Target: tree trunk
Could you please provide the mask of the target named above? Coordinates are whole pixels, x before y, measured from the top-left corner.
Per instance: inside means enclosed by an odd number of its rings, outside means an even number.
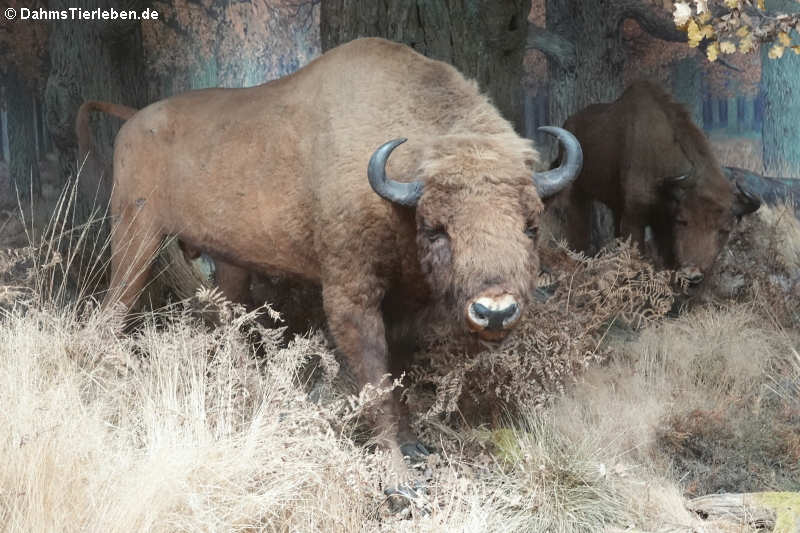
[[[49,27],[49,56],[51,65],[45,91],[46,124],[57,159],[57,171],[64,186],[75,184],[77,192],[66,216],[75,228],[88,223],[88,230],[73,232],[72,237],[85,236],[80,247],[75,240],[64,240],[62,253],[75,254],[74,272],[84,272],[96,263],[95,255],[101,254],[107,257],[110,252],[108,245],[111,224],[105,218],[112,184],[111,167],[113,140],[121,124],[121,120],[96,113],[91,118],[92,150],[87,158],[78,155],[75,120],[79,106],[87,99],[104,100],[140,108],[148,101],[140,23],[131,21],[66,23],[52,20]],[[80,7],[87,9],[119,7],[119,3],[112,0],[86,0]],[[48,9],[61,10],[74,6],[67,0],[49,0]],[[125,8],[140,10],[145,7],[145,1],[131,0]],[[105,282],[101,278],[93,290],[102,288]],[[86,280],[76,280],[81,285]]]
[[[787,49],[782,58],[770,60],[767,56],[770,46],[766,45],[762,47],[762,92],[764,99],[764,117],[762,124],[763,160],[766,174],[800,177],[800,131],[797,127],[797,118],[800,114],[800,57]],[[769,10],[784,12],[796,12],[798,8],[796,2],[785,0],[771,0],[766,3]]]
[[[5,105],[0,105],[0,158],[7,163],[10,156],[10,151],[7,124],[7,111]]]
[[[524,46],[527,33],[527,17],[530,10],[530,0],[399,0],[391,2],[377,2],[373,0],[325,0],[321,6],[320,30],[323,52],[358,37],[376,36],[407,44],[424,55],[450,63],[469,78],[476,79],[481,89],[489,95],[504,117],[511,121],[518,132],[524,135],[524,95],[522,83]]]
[[[36,153],[37,142],[34,115],[35,111],[34,102],[34,90],[17,74],[15,67],[10,67],[7,72],[5,88],[8,107],[7,115],[9,138],[9,172],[14,194],[18,194],[24,206],[32,199],[41,198],[41,184]]]
[[[548,0],[546,17],[547,29],[574,43],[574,64],[566,65],[557,61],[549,61],[550,95],[550,120],[555,125],[562,125],[569,116],[591,104],[614,101],[623,91],[623,72],[625,55],[619,28],[621,22],[620,15],[612,3],[605,1],[586,2],[581,0]],[[592,207],[592,242],[602,246],[614,237],[613,218],[608,208],[594,201]],[[548,145],[541,148],[546,157],[552,160],[556,156],[557,145],[548,139]]]
[[[99,21],[72,24],[53,20],[50,24],[49,51],[51,65],[45,95],[47,113],[46,122],[57,153],[62,179],[66,182],[75,175],[81,162],[77,160],[77,142],[74,130],[76,113],[81,103],[88,99],[106,100],[139,108],[148,102],[147,85],[144,74],[144,54],[139,23],[118,21],[113,23]],[[96,153],[92,157],[98,161],[98,173],[105,171],[112,154],[113,141],[120,124],[118,120],[94,120],[91,127]],[[79,201],[92,204],[101,175],[88,176],[88,172],[79,179],[85,183],[85,193]],[[87,9],[119,7],[118,2],[107,0],[86,0],[81,7]],[[73,6],[66,0],[49,0],[48,8],[62,10]],[[140,0],[131,0],[125,9],[143,9],[147,3]],[[101,202],[108,200],[106,196],[99,198]]]
[[[697,61],[692,57],[688,58],[683,58],[674,63],[671,73],[672,87],[672,93],[676,101],[683,103],[691,113],[694,122],[701,128],[703,124],[702,98],[703,92],[701,71],[698,67]]]
[[[623,73],[625,54],[620,34],[621,14],[616,2],[604,0],[589,2],[581,0],[547,0],[547,29],[570,41],[574,45],[575,63],[566,67],[558,61],[549,61],[550,89],[550,115],[552,123],[560,126],[571,115],[591,104],[614,101],[623,91]]]

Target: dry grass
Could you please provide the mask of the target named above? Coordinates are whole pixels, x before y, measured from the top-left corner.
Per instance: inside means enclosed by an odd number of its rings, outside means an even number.
[[[69,257],[46,241],[33,248],[0,255],[0,285],[9,297],[0,304],[0,495],[0,531],[536,531],[676,531],[682,528],[719,532],[733,524],[708,524],[685,509],[685,495],[726,488],[751,491],[796,486],[800,483],[800,365],[795,324],[764,313],[764,292],[742,291],[724,303],[707,304],[670,319],[664,318],[672,299],[667,274],[655,272],[624,244],[593,262],[561,250],[553,253],[555,295],[529,313],[518,335],[502,347],[471,353],[453,344],[436,343],[420,357],[409,396],[427,445],[436,453],[414,473],[426,485],[412,505],[394,514],[382,491],[397,482],[387,457],[352,439],[376,391],[351,395],[337,386],[337,360],[320,336],[298,337],[288,346],[279,345],[279,332],[263,328],[256,319],[206,291],[187,304],[144,314],[136,330],[119,335],[121,317],[96,311],[89,293],[61,287],[75,279],[68,271]],[[739,254],[748,254],[749,280],[796,272],[800,227],[776,222],[767,216],[763,225],[748,228]],[[197,316],[216,315],[213,328]]]
[[[680,492],[691,497],[714,492],[739,492],[780,489],[794,491],[800,482],[800,464],[795,454],[800,411],[797,407],[797,392],[796,353],[797,340],[764,320],[750,305],[740,305],[724,310],[701,308],[645,330],[633,340],[616,338],[609,343],[616,357],[606,367],[588,371],[582,384],[571,391],[550,411],[556,426],[572,443],[594,438],[598,462],[602,462],[608,475],[622,478],[621,499],[636,507],[652,529],[678,523],[687,526],[697,519],[682,509]],[[775,383],[781,383],[780,394],[776,393]]]
[[[369,456],[332,432],[317,408],[305,399],[294,382],[294,371],[316,347],[301,341],[283,350],[270,350],[268,359],[258,364],[234,324],[214,331],[203,331],[199,325],[179,318],[163,329],[149,325],[133,338],[116,337],[108,323],[96,314],[81,324],[56,315],[32,311],[7,315],[0,333],[0,400],[4,406],[0,424],[5,438],[0,446],[0,522],[4,531],[313,531],[355,531],[376,507],[376,457]]]
[[[714,153],[721,165],[749,169],[760,174],[764,173],[763,156],[763,148],[760,140],[743,137],[731,137],[723,135],[710,137],[710,139]]]
[[[735,227],[728,244],[717,259],[709,278],[700,291],[691,296],[696,303],[726,304],[732,302],[755,302],[766,320],[773,321],[787,328],[796,329],[800,323],[800,275],[800,222],[795,218],[793,208],[786,206],[769,207],[763,206],[754,214],[745,218]]]
[[[782,161],[774,168],[768,171],[765,168],[763,158],[763,147],[760,139],[744,137],[721,135],[713,135],[710,139],[714,153],[721,165],[748,169],[759,174],[779,177],[800,179],[796,165],[792,165]]]

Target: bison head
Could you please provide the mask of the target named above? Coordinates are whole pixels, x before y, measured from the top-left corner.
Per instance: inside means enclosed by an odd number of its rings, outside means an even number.
[[[418,171],[420,181],[400,182],[387,178],[385,169],[389,154],[406,139],[393,140],[378,148],[371,158],[368,173],[370,184],[379,195],[398,204],[416,208],[417,250],[421,271],[438,302],[453,310],[458,321],[485,340],[502,340],[518,322],[538,274],[537,231],[542,205],[541,199],[555,194],[572,182],[581,170],[582,154],[578,140],[568,132],[559,128],[542,128],[560,139],[567,155],[559,168],[540,173],[531,172],[537,157],[529,142],[518,137],[498,139],[488,136],[447,136],[429,146]]]
[[[757,196],[738,185],[734,186],[720,172],[712,172],[702,181],[696,176],[695,172],[666,180],[664,184],[667,195],[665,219],[667,223],[662,225],[661,231],[672,234],[660,238],[660,242],[670,242],[672,247],[661,251],[670,267],[677,269],[682,276],[692,284],[696,284],[703,280],[705,274],[711,267],[716,257],[727,242],[730,233],[737,219],[758,209],[762,202]]]

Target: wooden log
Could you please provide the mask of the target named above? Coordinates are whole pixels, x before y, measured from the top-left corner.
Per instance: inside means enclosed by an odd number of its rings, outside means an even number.
[[[153,262],[152,271],[154,279],[149,291],[149,299],[158,306],[166,303],[163,299],[164,291],[169,290],[174,296],[181,300],[191,298],[199,288],[212,288],[214,284],[209,276],[209,272],[203,272],[202,257],[192,261],[187,261],[176,240],[172,239],[166,243]]]
[[[800,532],[800,492],[758,492],[756,493],[726,494],[717,494],[704,496],[693,499],[687,504],[687,508],[704,518],[712,519],[719,518],[733,519],[757,528],[764,529],[778,533],[793,533]]]

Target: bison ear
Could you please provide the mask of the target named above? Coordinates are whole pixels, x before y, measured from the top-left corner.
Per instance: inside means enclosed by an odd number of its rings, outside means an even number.
[[[742,186],[740,182],[736,181],[736,193],[732,209],[734,215],[739,218],[754,212],[759,209],[762,203],[762,199],[758,195]]]

